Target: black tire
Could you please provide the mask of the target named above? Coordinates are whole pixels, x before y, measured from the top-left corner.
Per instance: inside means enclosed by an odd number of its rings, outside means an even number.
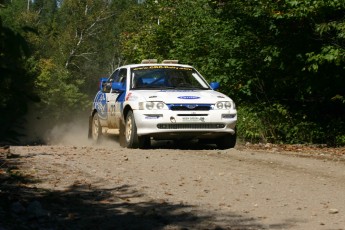
[[[102,126],[101,128],[99,117],[97,112],[93,115],[91,125],[91,137],[93,140],[94,141],[98,143],[100,142],[102,135]]]
[[[125,133],[125,126],[122,121],[120,121],[119,134],[119,143],[121,147],[127,147]]]
[[[234,134],[228,134],[224,136],[220,137],[222,138],[217,139],[216,144],[219,149],[225,149],[234,148],[236,144],[236,141],[237,137],[236,133]]]
[[[140,136],[140,138],[137,134],[137,127],[135,121],[134,115],[132,111],[129,111],[126,117],[125,123],[124,126],[124,132],[125,133],[121,134],[121,126],[120,129],[120,145],[121,143],[121,135],[125,136],[124,137],[124,143],[125,147],[130,148],[148,148],[150,145],[150,137],[146,136]]]

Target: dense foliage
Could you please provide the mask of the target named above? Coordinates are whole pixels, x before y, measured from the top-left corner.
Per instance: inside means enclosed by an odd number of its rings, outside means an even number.
[[[289,0],[275,1],[259,0],[255,1],[187,0],[147,0],[140,5],[137,1],[115,0],[41,0],[31,1],[13,0],[2,1],[0,10],[1,28],[1,122],[5,124],[19,119],[24,112],[25,105],[38,94],[41,103],[36,103],[36,110],[55,119],[62,119],[77,111],[87,114],[99,78],[107,75],[116,67],[125,63],[136,63],[146,58],[169,59],[178,59],[182,63],[194,65],[208,80],[221,82],[221,90],[236,101],[239,113],[238,119],[238,136],[244,141],[262,141],[292,143],[326,143],[332,145],[345,145],[345,76],[345,1],[341,0]],[[1,132],[2,138],[6,135],[7,127]],[[25,85],[25,98],[20,94]]]

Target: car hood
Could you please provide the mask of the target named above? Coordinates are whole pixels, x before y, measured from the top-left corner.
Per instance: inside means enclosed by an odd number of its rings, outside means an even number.
[[[231,100],[229,97],[219,92],[212,90],[162,90],[158,91],[148,90],[141,90],[135,93],[137,97],[142,97],[143,100],[148,101],[162,101],[168,104],[180,103],[197,104],[195,103],[202,104],[212,104],[218,101],[226,101]]]

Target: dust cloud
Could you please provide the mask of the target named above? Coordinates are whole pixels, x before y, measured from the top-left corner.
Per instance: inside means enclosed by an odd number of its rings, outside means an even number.
[[[86,120],[81,120],[77,119],[79,120],[75,120],[68,123],[56,124],[52,129],[47,131],[45,136],[42,138],[44,138],[46,143],[52,145],[68,145],[87,146],[94,145],[92,141],[88,139],[88,121]]]
[[[104,135],[101,142],[96,144],[93,140],[88,138],[88,119],[84,119],[82,120],[78,119],[68,123],[64,123],[55,125],[52,129],[47,132],[45,136],[47,145],[62,145],[85,146],[96,146],[109,147],[116,148],[120,146],[117,140],[117,136],[113,135]]]
[[[33,112],[28,114],[26,118],[26,124],[24,128],[25,133],[21,139],[21,144],[28,145],[60,145],[83,146],[96,146],[98,145],[104,147],[120,147],[118,141],[118,137],[114,135],[105,135],[102,139],[101,143],[96,145],[96,143],[88,138],[88,114],[81,114],[75,113],[75,117],[70,117],[69,121],[52,122],[52,120],[46,117],[40,117]]]

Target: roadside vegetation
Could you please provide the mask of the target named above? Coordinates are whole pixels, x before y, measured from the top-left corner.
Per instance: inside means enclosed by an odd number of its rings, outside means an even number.
[[[139,62],[143,59],[156,58],[160,61],[164,59],[175,59],[194,66],[210,81],[221,82],[221,91],[235,100],[238,110],[238,136],[242,141],[296,144],[326,144],[330,146],[345,146],[345,0],[285,0],[275,1],[259,0],[255,1],[187,0],[148,0],[144,1],[108,0],[0,0],[0,141],[15,141],[20,134],[13,128],[22,125],[29,106],[40,113],[39,118],[49,117],[53,126],[55,121],[67,120],[75,115],[88,113],[100,78],[108,75],[119,65]]]

